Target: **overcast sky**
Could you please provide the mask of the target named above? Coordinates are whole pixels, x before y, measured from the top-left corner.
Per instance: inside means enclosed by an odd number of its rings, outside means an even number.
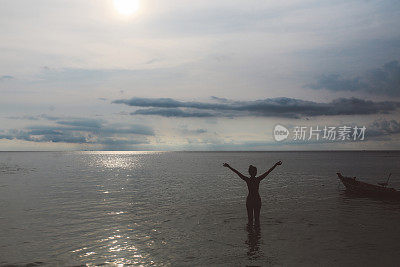
[[[0,0],[0,150],[245,150],[386,149],[400,149],[400,1],[356,1],[308,0],[275,1],[139,0],[139,10],[129,15],[119,13],[113,0]],[[314,127],[366,126],[366,140],[327,141],[319,140],[294,141],[292,134],[284,142],[275,142],[272,129],[278,124],[283,125],[291,132],[297,126]]]

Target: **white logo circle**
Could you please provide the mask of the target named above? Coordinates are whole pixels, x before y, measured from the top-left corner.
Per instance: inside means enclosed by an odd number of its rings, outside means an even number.
[[[289,134],[289,130],[285,127],[281,125],[276,125],[274,128],[273,134],[275,141],[282,141],[288,138]]]

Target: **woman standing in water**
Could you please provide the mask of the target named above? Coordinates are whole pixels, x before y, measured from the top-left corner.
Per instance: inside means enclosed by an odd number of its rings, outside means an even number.
[[[250,178],[245,176],[235,169],[228,164],[224,162],[223,166],[228,168],[234,172],[242,179],[247,183],[248,190],[248,194],[246,202],[246,205],[248,217],[248,224],[251,225],[253,224],[253,216],[257,227],[260,223],[260,218],[259,220],[261,205],[261,198],[259,194],[259,187],[260,181],[264,179],[271,171],[275,169],[275,167],[283,163],[279,160],[276,164],[263,174],[257,177],[256,176],[257,172],[257,168],[252,165],[249,166],[249,170]]]

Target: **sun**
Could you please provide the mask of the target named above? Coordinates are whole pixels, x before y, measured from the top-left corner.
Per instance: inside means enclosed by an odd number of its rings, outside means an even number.
[[[140,3],[139,4],[139,0],[113,0],[114,6],[114,7],[117,11],[119,13],[122,15],[129,16],[133,14],[138,11]]]

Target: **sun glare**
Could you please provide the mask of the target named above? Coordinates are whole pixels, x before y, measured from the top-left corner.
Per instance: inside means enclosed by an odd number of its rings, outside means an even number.
[[[118,13],[119,13],[122,15],[128,16],[133,14],[138,11],[139,7],[139,0],[113,0],[114,6]]]

